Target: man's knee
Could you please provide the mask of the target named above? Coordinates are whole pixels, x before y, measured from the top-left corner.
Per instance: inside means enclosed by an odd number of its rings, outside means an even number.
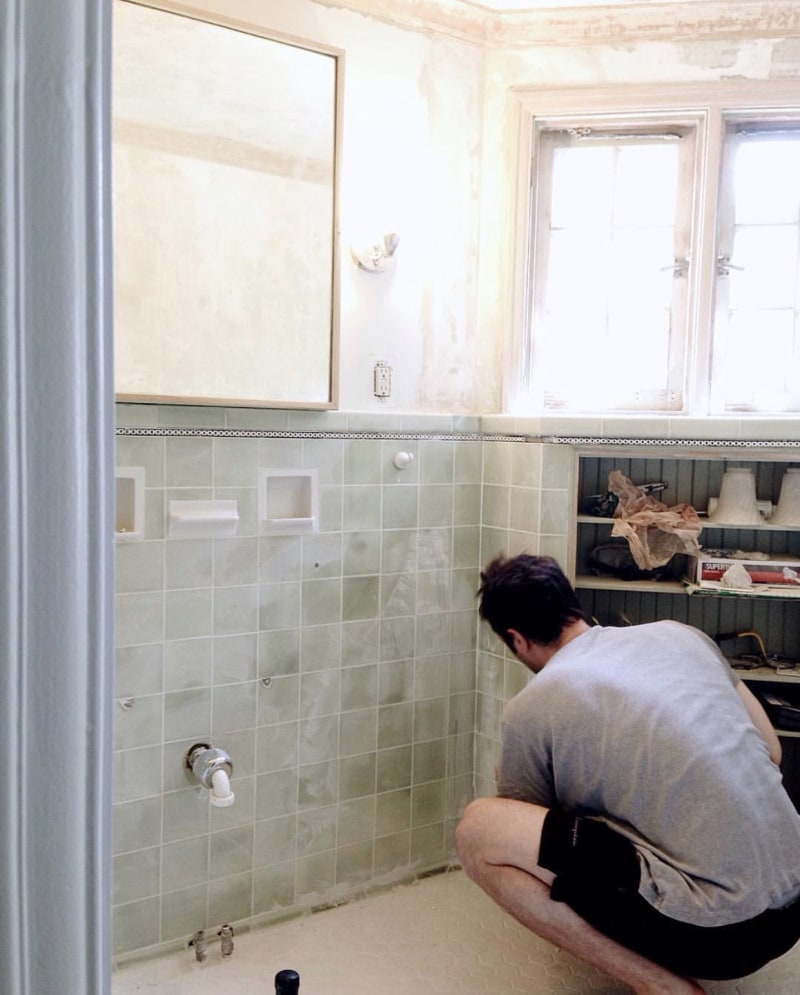
[[[497,816],[495,804],[498,800],[494,798],[478,798],[467,805],[455,832],[455,846],[458,857],[464,870],[470,877],[474,877],[484,849],[487,831],[491,831],[492,822]]]

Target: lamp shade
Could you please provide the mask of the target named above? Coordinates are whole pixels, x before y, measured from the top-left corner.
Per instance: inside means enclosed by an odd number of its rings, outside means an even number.
[[[750,468],[729,468],[723,475],[718,502],[708,517],[708,521],[721,524],[745,526],[760,525],[765,523],[757,504],[754,470]]]
[[[779,500],[770,518],[770,524],[789,526],[800,526],[800,468],[790,468],[785,471],[782,479]]]

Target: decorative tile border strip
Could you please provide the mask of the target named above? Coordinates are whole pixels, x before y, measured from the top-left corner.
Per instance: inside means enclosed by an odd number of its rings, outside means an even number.
[[[542,436],[538,441],[545,443],[581,446],[636,447],[677,447],[741,449],[785,449],[800,448],[800,439],[761,440],[755,439],[727,439],[635,438],[576,436]]]
[[[535,436],[495,433],[463,432],[387,431],[261,429],[249,429],[214,427],[209,428],[171,427],[136,427],[122,426],[116,428],[116,435],[122,437],[174,437],[234,438],[297,439],[368,440],[390,440],[506,442],[538,442],[543,440]]]
[[[315,430],[293,429],[254,429],[215,427],[148,427],[120,426],[115,429],[118,437],[172,437],[297,439],[417,441],[465,441],[488,442],[541,443],[559,445],[609,447],[672,447],[738,449],[800,449],[800,439],[725,439],[540,435],[487,432],[460,432],[397,430]]]

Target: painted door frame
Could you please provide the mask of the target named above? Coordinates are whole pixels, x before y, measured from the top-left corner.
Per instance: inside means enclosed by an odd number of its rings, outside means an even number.
[[[14,995],[66,992],[93,995],[110,991],[110,845],[113,580],[113,390],[109,176],[110,0],[5,0],[0,6],[0,489],[0,648],[0,747],[2,758],[0,823],[0,955],[4,992]]]

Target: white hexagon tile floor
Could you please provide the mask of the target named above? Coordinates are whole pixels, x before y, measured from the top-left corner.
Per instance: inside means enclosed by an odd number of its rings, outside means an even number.
[[[210,944],[207,962],[198,965],[189,950],[124,965],[114,973],[113,995],[152,993],[160,995],[267,995],[274,992],[274,974],[282,968],[293,968],[301,975],[300,995],[406,995],[419,991],[440,995],[468,995],[525,993],[529,995],[621,995],[628,990],[599,972],[532,935],[494,905],[460,870],[453,870],[326,910],[236,936],[233,957],[222,960],[217,944]],[[792,953],[744,980],[706,984],[708,995],[794,995],[800,988],[800,944]]]

